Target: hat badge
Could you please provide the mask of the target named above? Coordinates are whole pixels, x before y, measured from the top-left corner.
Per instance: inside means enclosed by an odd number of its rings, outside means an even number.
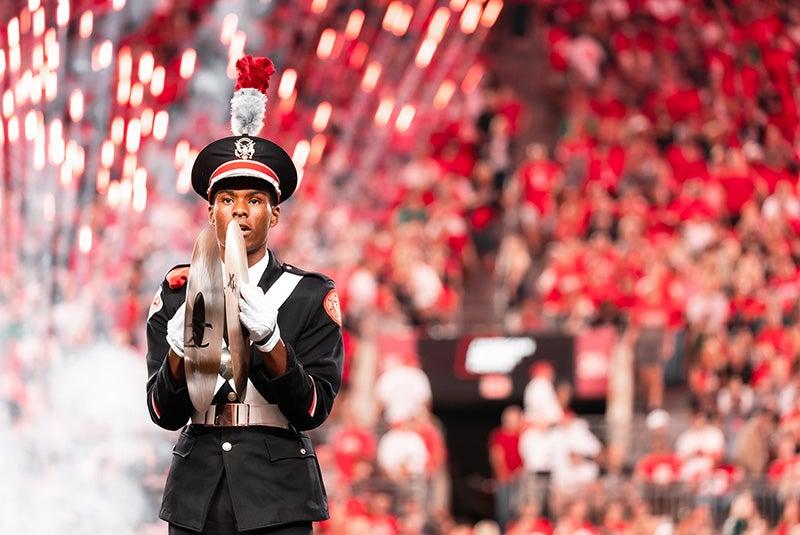
[[[239,158],[244,160],[248,160],[252,158],[254,154],[255,150],[255,144],[253,140],[247,137],[243,137],[236,140],[235,143],[235,155]]]

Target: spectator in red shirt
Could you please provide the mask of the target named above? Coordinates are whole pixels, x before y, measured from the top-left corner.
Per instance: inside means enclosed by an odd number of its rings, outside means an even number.
[[[519,443],[523,422],[523,414],[520,407],[514,405],[504,408],[501,417],[501,426],[491,432],[489,438],[489,454],[495,482],[495,518],[500,526],[504,528],[509,520],[513,517],[516,511],[519,491],[519,479],[522,472],[522,461],[519,451]]]
[[[365,426],[360,425],[354,412],[350,399],[342,406],[343,414],[342,426],[333,431],[330,441],[332,447],[336,465],[341,476],[341,480],[346,484],[352,481],[357,475],[359,464],[364,462],[370,463],[375,460],[377,443],[374,433]]]
[[[651,447],[650,452],[641,458],[636,465],[634,475],[636,479],[652,485],[663,486],[673,484],[679,480],[681,464],[681,460],[669,446],[666,434],[669,417],[668,413],[659,408],[648,415],[646,423],[651,432]]]

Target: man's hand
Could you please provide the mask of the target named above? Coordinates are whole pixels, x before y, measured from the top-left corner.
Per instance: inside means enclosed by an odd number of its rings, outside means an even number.
[[[185,311],[185,302],[177,310],[174,316],[167,322],[167,334],[166,338],[169,345],[173,352],[178,356],[182,358],[184,357],[184,333]]]
[[[240,287],[241,297],[239,302],[240,310],[240,320],[249,331],[251,340],[259,351],[267,353],[271,351],[280,340],[280,332],[277,322],[277,308],[258,286],[247,283],[241,283]]]

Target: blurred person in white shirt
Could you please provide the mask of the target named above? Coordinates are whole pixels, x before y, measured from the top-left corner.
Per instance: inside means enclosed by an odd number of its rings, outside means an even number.
[[[588,458],[593,458],[598,456],[602,449],[602,445],[598,438],[592,433],[586,420],[578,417],[572,412],[565,414],[561,423],[551,430],[551,442],[560,446],[554,453],[553,458],[554,463],[566,460],[567,452],[571,451],[575,451]]]
[[[563,417],[563,410],[559,401],[554,385],[555,372],[551,364],[546,361],[537,361],[531,367],[531,380],[526,387],[524,393],[524,408],[526,420],[539,422],[547,426],[553,425],[561,421]]]
[[[416,356],[404,356],[396,354],[387,355],[385,369],[376,382],[376,395],[383,408],[385,421],[390,424],[407,421],[415,417],[422,408],[430,406],[432,396],[430,382],[427,376],[417,363]]]
[[[695,407],[690,427],[681,433],[676,440],[675,452],[682,461],[681,480],[688,482],[699,482],[710,475],[718,461],[722,458],[725,450],[725,440],[724,435],[718,427],[710,423],[706,413]]]
[[[377,456],[377,462],[382,471],[393,480],[404,481],[411,477],[424,477],[429,459],[429,455],[425,443],[419,434],[409,428],[409,424],[403,420],[394,423],[389,431],[381,437],[378,445]]]

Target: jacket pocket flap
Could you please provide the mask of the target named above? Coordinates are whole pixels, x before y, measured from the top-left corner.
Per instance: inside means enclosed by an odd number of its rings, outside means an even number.
[[[173,447],[173,453],[180,456],[184,458],[188,457],[195,444],[195,438],[186,434],[181,433],[177,442]]]
[[[304,458],[315,457],[314,449],[311,441],[308,437],[287,438],[272,436],[266,436],[265,440],[267,451],[270,461],[276,461],[291,458]]]

